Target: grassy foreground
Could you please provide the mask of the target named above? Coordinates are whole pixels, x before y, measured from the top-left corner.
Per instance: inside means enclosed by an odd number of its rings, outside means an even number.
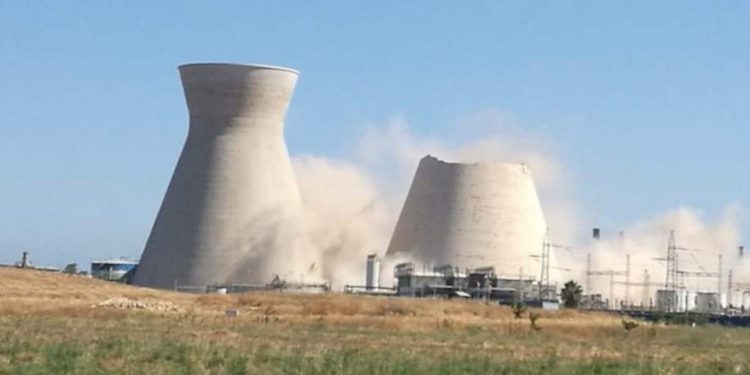
[[[254,294],[227,296],[184,295],[111,284],[83,278],[0,268],[0,374],[432,374],[703,374],[750,373],[750,330],[715,327],[670,327],[645,324],[626,334],[617,317],[568,311],[543,313],[538,322],[541,331],[530,330],[528,319],[514,319],[509,309],[473,301],[437,301],[362,297],[341,295],[307,296],[279,294]],[[111,297],[125,297],[146,301],[169,301],[180,308],[180,312],[157,312],[140,309],[119,309],[97,305]],[[240,317],[227,318],[223,312],[230,307],[240,310]]]

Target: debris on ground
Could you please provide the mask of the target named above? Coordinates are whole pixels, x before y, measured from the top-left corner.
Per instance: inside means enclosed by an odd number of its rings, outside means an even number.
[[[100,303],[95,306],[119,309],[138,309],[156,312],[181,312],[181,310],[178,306],[171,302],[158,300],[143,301],[124,297],[118,297],[109,299]]]
[[[239,317],[240,313],[239,309],[234,308],[230,308],[225,310],[225,316],[229,318],[234,318]]]

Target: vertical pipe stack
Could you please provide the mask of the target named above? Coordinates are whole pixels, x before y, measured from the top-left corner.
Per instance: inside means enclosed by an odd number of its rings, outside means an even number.
[[[202,286],[225,283],[266,283],[272,274],[285,272],[279,267],[285,260],[274,259],[267,250],[275,244],[258,231],[273,231],[291,222],[301,210],[301,200],[283,137],[283,123],[299,72],[287,68],[225,64],[190,64],[179,67],[190,118],[188,136],[134,277],[134,284],[152,287],[171,288],[175,286]]]
[[[381,261],[377,254],[371,254],[367,256],[366,279],[366,289],[370,290],[379,288],[380,284],[380,267]]]

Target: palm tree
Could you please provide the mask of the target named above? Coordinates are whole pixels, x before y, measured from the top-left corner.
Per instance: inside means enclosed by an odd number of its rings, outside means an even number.
[[[564,306],[568,308],[577,308],[581,300],[583,292],[582,287],[575,282],[571,280],[566,283],[561,291],[561,297],[564,303]]]

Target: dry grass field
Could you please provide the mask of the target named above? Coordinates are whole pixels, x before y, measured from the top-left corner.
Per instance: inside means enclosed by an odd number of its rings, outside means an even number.
[[[109,373],[148,374],[432,374],[497,373],[514,374],[680,374],[750,373],[750,330],[709,326],[697,328],[653,325],[643,322],[635,329],[626,333],[618,316],[573,311],[539,312],[539,330],[531,330],[528,318],[515,319],[510,308],[474,301],[385,298],[337,294],[307,295],[276,293],[257,293],[234,295],[194,295],[146,289],[89,279],[84,277],[0,267],[0,374],[105,374]],[[225,310],[238,310],[239,317],[226,317]],[[137,305],[122,304],[123,299],[141,302]]]

